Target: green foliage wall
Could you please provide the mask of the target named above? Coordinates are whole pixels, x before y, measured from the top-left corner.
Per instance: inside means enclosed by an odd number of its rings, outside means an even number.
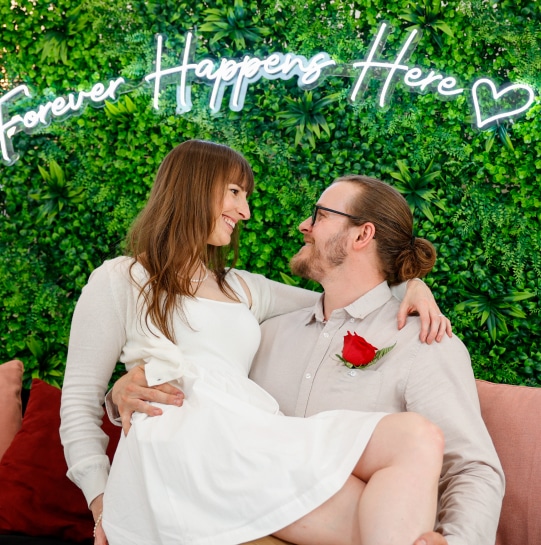
[[[541,17],[539,4],[532,0],[456,1],[356,0],[325,2],[310,0],[189,0],[82,0],[75,9],[69,0],[46,2],[11,0],[0,5],[0,59],[3,93],[18,84],[29,84],[34,98],[10,105],[10,114],[121,75],[136,84],[153,71],[156,32],[166,35],[166,64],[177,65],[188,29],[197,31],[196,59],[292,52],[309,57],[323,50],[342,65],[364,58],[381,20],[394,26],[383,51],[390,58],[397,54],[411,26],[424,31],[409,63],[454,76],[466,86],[482,75],[499,82],[524,82],[536,89],[536,104],[516,122],[504,121],[486,131],[474,130],[467,98],[441,101],[432,93],[416,94],[397,84],[388,108],[377,107],[375,83],[353,104],[346,99],[355,78],[331,75],[311,91],[300,90],[295,80],[262,80],[250,86],[242,113],[227,110],[227,91],[221,112],[212,116],[207,109],[210,86],[193,84],[193,110],[177,116],[173,86],[166,87],[159,112],[152,108],[152,87],[142,85],[101,109],[86,108],[80,115],[54,122],[34,134],[16,134],[14,144],[21,157],[13,166],[0,166],[0,361],[17,356],[26,362],[27,375],[61,383],[72,310],[91,270],[105,259],[120,254],[125,231],[144,202],[159,163],[173,146],[191,137],[210,139],[231,145],[247,157],[256,173],[257,190],[251,200],[252,220],[243,228],[242,266],[280,280],[300,242],[297,225],[306,216],[322,189],[338,176],[353,172],[376,176],[397,186],[414,208],[418,234],[434,242],[440,258],[427,281],[471,353],[476,375],[492,381],[541,385],[541,319],[539,314],[541,190]]]

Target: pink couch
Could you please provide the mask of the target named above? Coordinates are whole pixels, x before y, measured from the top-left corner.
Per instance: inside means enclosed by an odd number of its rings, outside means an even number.
[[[21,418],[21,384],[23,369],[21,362],[13,361],[0,366],[0,545],[20,542],[9,540],[9,534],[27,534],[36,536],[35,540],[27,543],[45,544],[43,536],[50,536],[70,542],[84,542],[91,536],[92,520],[80,493],[64,474],[66,470],[58,435],[60,393],[58,389],[34,379],[30,399],[25,416]],[[541,411],[541,388],[505,385],[477,381],[482,414],[501,460],[506,476],[507,485],[497,537],[496,545],[541,545],[541,426],[539,422]],[[104,429],[111,439],[108,454],[112,457],[120,430],[104,422]],[[266,537],[252,542],[248,545],[280,545],[286,543],[273,537]],[[46,468],[40,469],[41,460],[47,460]]]

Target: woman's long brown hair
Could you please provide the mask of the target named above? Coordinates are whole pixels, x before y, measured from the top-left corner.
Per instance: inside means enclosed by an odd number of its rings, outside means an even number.
[[[227,257],[232,250],[233,258],[229,266],[234,266],[238,253],[238,227],[234,230],[230,245],[223,247],[208,245],[207,241],[214,228],[228,183],[236,183],[251,195],[254,187],[253,173],[247,161],[238,153],[227,146],[200,140],[189,140],[175,147],[161,163],[147,203],[131,227],[126,240],[127,253],[144,266],[150,279],[139,289],[146,305],[145,322],[150,319],[168,339],[175,342],[171,319],[176,310],[182,312],[182,297],[193,297],[195,289],[190,280],[203,264],[213,272],[222,292],[232,295],[225,280]]]

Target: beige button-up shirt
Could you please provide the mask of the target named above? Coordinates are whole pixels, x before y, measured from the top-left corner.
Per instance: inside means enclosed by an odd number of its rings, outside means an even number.
[[[305,417],[325,410],[342,409],[391,412],[412,411],[422,414],[440,427],[444,431],[446,443],[440,488],[440,505],[436,529],[445,535],[450,545],[493,545],[504,492],[504,478],[502,469],[490,437],[481,416],[476,387],[467,350],[456,336],[430,345],[419,342],[420,320],[410,316],[405,327],[398,332],[396,318],[400,302],[393,297],[386,283],[382,283],[347,307],[334,311],[326,323],[323,318],[322,299],[315,306],[268,320],[262,326],[262,341],[249,376],[276,398],[284,414]],[[356,332],[377,348],[396,346],[375,364],[367,368],[349,369],[336,356],[342,354],[344,336],[349,332]]]

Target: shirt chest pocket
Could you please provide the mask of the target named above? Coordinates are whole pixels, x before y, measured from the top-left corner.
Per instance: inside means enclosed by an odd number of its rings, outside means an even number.
[[[383,375],[380,371],[365,369],[350,369],[344,366],[333,369],[332,376],[328,376],[326,380],[317,381],[317,386],[312,389],[311,402],[316,403],[318,412],[324,410],[344,409],[364,411],[376,411],[382,385]]]

